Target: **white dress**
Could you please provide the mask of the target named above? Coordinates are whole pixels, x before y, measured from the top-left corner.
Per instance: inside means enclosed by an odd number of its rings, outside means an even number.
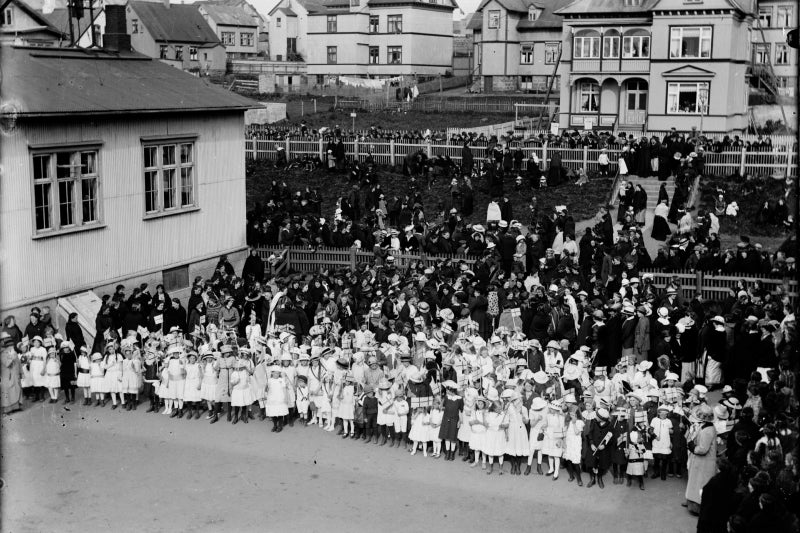
[[[129,394],[138,394],[142,384],[141,377],[141,363],[136,359],[125,359],[122,363],[122,392]]]
[[[46,387],[51,388],[60,388],[61,384],[60,379],[60,371],[61,365],[58,359],[51,357],[46,361],[45,370]]]
[[[310,402],[313,402],[316,408],[317,416],[329,413],[331,409],[330,400],[327,394],[327,387],[325,383],[325,371],[320,366],[317,370],[313,369],[308,373],[308,385],[310,393]],[[378,417],[378,424],[380,424],[380,411]]]
[[[377,424],[387,426],[394,425],[394,418],[395,418],[393,406],[393,398],[390,391],[381,390],[378,395],[378,403]],[[385,408],[388,412],[383,412]]]
[[[430,413],[429,423],[428,429],[429,435],[427,440],[433,442],[439,443],[442,440],[439,437],[439,432],[440,428],[443,418],[443,411],[440,409],[432,409]]]
[[[571,420],[567,426],[564,442],[564,451],[563,458],[568,461],[572,462],[574,464],[579,465],[581,461],[582,451],[582,443],[583,431],[585,424],[583,420]]]
[[[185,377],[186,375],[183,361],[177,358],[173,358],[169,360],[167,368],[169,376],[166,399],[181,400],[184,398],[185,390]]]
[[[485,409],[474,409],[469,421],[477,422],[476,424],[472,425],[469,437],[469,446],[473,451],[480,452],[484,452],[484,444],[487,433],[487,420],[488,414]]]
[[[542,449],[543,440],[539,440],[539,434],[542,433],[542,427],[544,423],[544,414],[540,411],[535,411],[531,410],[529,413],[530,428],[529,439],[529,443],[530,447],[529,450],[531,454]]]
[[[409,403],[404,399],[399,401],[395,398],[394,405],[394,428],[396,432],[405,433],[408,429],[408,421]]]
[[[105,379],[104,377],[105,373],[101,361],[95,361],[90,363],[90,393],[107,393]]]
[[[200,401],[202,399],[200,387],[203,386],[201,382],[202,378],[199,363],[190,363],[185,366],[186,371],[186,375],[183,401],[192,402]]]
[[[304,414],[308,411],[310,403],[310,393],[307,385],[297,387],[295,395],[296,398],[295,403],[298,413]]]
[[[662,419],[658,417],[654,417],[650,423],[650,427],[653,428],[652,453],[655,454],[662,454],[667,455],[671,454],[671,440],[670,431],[673,427],[672,422],[669,418]]]
[[[244,407],[249,406],[252,402],[249,378],[250,373],[245,368],[241,368],[232,371],[230,380],[231,388],[231,407]]]
[[[509,439],[506,443],[505,453],[512,456],[528,456],[530,448],[528,433],[523,420],[522,415],[519,410],[522,407],[517,407],[511,406],[507,412],[506,420],[509,425],[508,430]]]
[[[487,424],[487,428],[482,449],[485,454],[491,456],[500,456],[504,455],[507,442],[505,433],[500,425],[503,421],[503,413],[489,412],[486,416]]]
[[[200,394],[201,399],[210,402],[214,402],[216,398],[217,378],[217,374],[213,362],[209,361],[203,364],[203,373]]]
[[[118,354],[106,356],[104,361],[105,373],[105,384],[106,392],[113,393],[118,393],[122,392],[122,356]]]
[[[262,362],[255,366],[253,373],[250,377],[251,383],[250,382],[251,390],[251,398],[255,401],[262,402],[265,398],[266,392],[265,390],[269,373],[268,372],[266,363]]]
[[[32,386],[37,387],[46,387],[46,376],[41,375],[45,367],[45,363],[47,356],[47,351],[41,346],[39,347],[34,347],[30,349],[30,372],[32,380]]]
[[[549,413],[545,417],[546,421],[545,436],[542,442],[542,452],[549,457],[562,457],[564,444],[563,442],[565,430],[564,423],[564,415]]]
[[[81,388],[90,387],[91,383],[91,376],[90,372],[91,368],[91,364],[88,355],[80,355],[77,362],[78,370],[77,383],[77,387]]]
[[[265,399],[265,407],[266,415],[270,417],[284,416],[289,414],[287,399],[287,387],[285,378],[282,376],[277,378],[268,378],[267,383],[267,387]]]
[[[337,409],[334,417],[342,418],[344,420],[352,420],[354,417],[355,402],[354,391],[354,386],[352,385],[343,385],[341,391]]]
[[[413,442],[429,442],[430,438],[430,433],[428,429],[430,422],[430,414],[422,412],[414,415],[408,437]]]
[[[462,411],[465,420],[469,420],[474,409],[475,404],[475,400],[478,396],[478,391],[474,387],[470,387],[465,390],[464,399],[464,407]],[[466,442],[471,444],[471,438],[472,428],[467,422],[459,427],[457,435],[457,439],[462,442]]]

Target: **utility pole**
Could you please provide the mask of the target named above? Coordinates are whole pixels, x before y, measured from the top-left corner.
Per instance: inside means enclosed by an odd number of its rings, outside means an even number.
[[[75,47],[75,37],[74,33],[73,22],[74,2],[79,0],[70,0],[67,5],[68,11],[68,16],[70,36],[70,47]]]

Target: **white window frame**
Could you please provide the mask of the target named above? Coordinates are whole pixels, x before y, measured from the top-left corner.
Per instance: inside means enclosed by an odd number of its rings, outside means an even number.
[[[784,66],[790,64],[790,49],[788,44],[780,43],[776,43],[775,50],[775,60],[774,64],[777,66]]]
[[[402,52],[403,46],[387,46],[387,64],[402,64]],[[393,53],[399,52],[399,57],[396,61],[393,57]]]
[[[710,82],[669,82],[667,85],[667,97],[666,114],[671,115],[697,115],[701,114],[702,107],[699,102],[701,90],[706,89],[707,100],[703,114],[707,116],[709,112],[710,104]],[[690,89],[694,88],[696,95],[695,110],[681,111],[678,106],[680,102],[680,93],[689,92],[684,89]]]
[[[142,151],[143,205],[145,219],[199,210],[196,136],[182,137],[143,140],[141,147]],[[166,189],[171,190],[171,205],[166,207]],[[151,189],[150,178],[155,180],[155,187]],[[185,158],[185,147],[189,147],[189,156]],[[184,195],[187,189],[190,196],[188,202]],[[171,153],[172,157],[165,159],[167,153]],[[149,202],[151,194],[153,202]],[[154,154],[154,158],[147,155]]]
[[[793,28],[796,23],[794,17],[794,6],[790,5],[784,5],[780,6],[777,6],[775,19],[775,27],[782,28]]]
[[[254,32],[241,32],[240,35],[240,47],[254,47]]]
[[[577,97],[576,101],[577,107],[577,113],[597,113],[599,109],[600,86],[596,82],[586,81],[577,84]],[[584,109],[583,105],[584,95],[589,97],[587,101],[589,104],[588,109]],[[591,96],[595,96],[594,102],[594,106],[590,105],[592,101]]]
[[[591,36],[575,36],[573,42],[573,58],[578,59],[600,59],[600,35],[593,35]],[[583,50],[585,46],[587,50]]]
[[[237,33],[233,32],[224,31],[220,33],[220,38],[223,44],[227,46],[235,46],[236,42],[236,34]]]
[[[369,32],[374,34],[379,32],[380,20],[380,15],[369,15]]]
[[[771,28],[774,20],[774,14],[773,10],[771,6],[767,7],[760,7],[758,10],[758,18],[757,16],[758,23],[761,28]]]
[[[488,13],[488,29],[500,29],[500,24],[501,10],[490,10]]]
[[[771,47],[771,43],[754,43],[753,45],[752,52],[753,62],[757,64],[764,65],[769,64],[770,59]]]
[[[326,22],[326,29],[327,33],[338,33],[338,15],[327,15]]]
[[[175,46],[174,51],[175,49],[175,60],[178,61],[183,61],[183,46]]]
[[[130,33],[135,34],[139,33],[139,23],[138,19],[132,19],[131,21],[131,25],[132,29]]]
[[[369,64],[380,64],[380,57],[379,46],[368,46],[368,58]],[[372,52],[374,51],[378,52],[373,56]]]
[[[532,91],[534,83],[533,82],[533,75],[521,75],[520,78],[520,90],[527,91]]]
[[[650,35],[628,35],[623,37],[622,42],[622,59],[648,59],[650,56]],[[633,55],[633,52],[637,52],[639,55]]]
[[[620,56],[620,34],[615,34],[611,35],[603,35],[603,44],[602,53],[604,59],[618,59]]]
[[[102,180],[100,156],[101,143],[89,143],[85,144],[35,148],[31,150],[31,171],[32,225],[34,238],[93,229],[103,226],[102,207]],[[93,198],[88,199],[94,218],[84,216],[84,186],[93,191]],[[37,228],[37,214],[40,210],[46,214],[49,225]],[[67,205],[69,220],[62,220],[61,205]],[[67,154],[68,161],[65,165],[58,162],[59,155]],[[59,176],[59,169],[69,168],[68,174]],[[45,201],[41,202],[37,201],[37,191],[41,191],[40,196]],[[37,166],[41,169],[37,180]],[[84,165],[84,156],[88,157]]]
[[[197,61],[198,59],[198,50],[196,46],[190,46],[189,49],[189,57],[190,61]]]
[[[164,45],[162,44],[159,49],[160,57],[160,59],[167,59],[168,57],[168,45]]]
[[[712,56],[713,42],[713,32],[711,26],[679,26],[670,28],[669,59],[710,59]],[[698,56],[683,55],[682,48],[682,43],[685,37],[685,33],[699,31],[698,40]],[[707,52],[704,56],[703,48],[704,50],[703,42],[708,42]]]
[[[534,63],[534,44],[528,44],[526,45],[522,45],[520,49],[520,64],[529,65]]]
[[[9,5],[3,12],[3,25],[7,25],[9,26],[13,24],[13,11],[11,7]]]
[[[277,17],[276,20],[276,27],[282,27],[282,19],[281,17]]]
[[[327,64],[338,64],[338,46],[327,46],[326,51],[326,56]],[[330,59],[333,57],[333,60]]]
[[[387,33],[399,34],[403,32],[403,18],[402,14],[393,14],[391,15],[387,15]]]
[[[555,65],[558,59],[559,52],[561,48],[561,42],[545,42],[545,52],[544,59],[545,65]]]
[[[533,6],[529,6],[528,11],[528,21],[533,22],[537,20],[539,16],[540,12],[540,10]]]

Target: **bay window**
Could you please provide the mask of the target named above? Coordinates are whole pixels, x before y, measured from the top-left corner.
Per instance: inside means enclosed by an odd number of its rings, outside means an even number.
[[[611,35],[604,35],[603,40],[603,58],[610,59],[619,58],[620,42],[620,37],[616,33]]]
[[[623,58],[629,59],[634,58],[649,58],[650,54],[650,35],[627,35],[623,37],[623,45],[622,50]]]
[[[712,31],[711,27],[672,27],[670,34],[670,59],[705,58],[711,58],[712,35]]]
[[[577,59],[596,59],[600,57],[600,40],[599,33],[592,31],[582,31],[574,37],[573,48],[573,57]]]
[[[667,84],[667,114],[708,114],[709,92],[709,82],[676,82]]]

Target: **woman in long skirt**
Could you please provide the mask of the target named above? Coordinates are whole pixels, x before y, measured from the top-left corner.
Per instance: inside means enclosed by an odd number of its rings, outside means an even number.
[[[91,374],[91,361],[89,357],[89,348],[83,345],[80,349],[80,354],[77,359],[77,387],[82,389],[84,400],[83,405],[91,405]]]
[[[184,389],[184,402],[188,410],[188,414],[187,419],[191,420],[194,414],[194,419],[199,419],[202,410],[201,405],[202,398],[201,394],[202,380],[202,370],[200,364],[197,363],[197,354],[191,351],[188,355],[188,360],[185,368],[186,372],[186,377]]]
[[[561,458],[563,454],[565,430],[565,417],[563,411],[563,401],[559,399],[550,402],[543,426],[544,432],[544,439],[542,445],[542,453],[548,456],[548,462],[549,470],[546,475],[552,475],[554,480],[558,479]]]
[[[77,378],[77,359],[71,341],[65,341],[61,343],[60,352],[60,386],[65,394],[64,404],[75,402],[75,382]]]
[[[20,359],[14,349],[10,348],[3,348],[0,357],[0,364],[2,364],[2,368],[0,372],[0,386],[2,393],[2,409],[4,414],[8,414],[20,410],[22,394],[21,381],[22,372]]]
[[[177,407],[170,416],[172,418],[182,418],[184,414],[184,402],[186,379],[186,361],[181,357],[181,353],[179,350],[173,353],[167,364],[168,374],[168,387],[167,396],[173,403],[173,407]]]
[[[534,455],[537,461],[537,474],[543,474],[541,466],[542,462],[542,445],[544,438],[545,409],[547,405],[546,401],[541,397],[535,397],[531,402],[528,418],[530,427],[529,438],[529,449],[527,465],[524,475],[530,475]]]
[[[453,461],[455,457],[458,430],[461,423],[462,412],[464,403],[463,399],[457,393],[457,384],[451,380],[447,380],[441,384],[446,389],[446,395],[443,407],[444,412],[442,422],[439,433],[439,438],[444,441],[446,454],[445,459]]]
[[[117,408],[117,400],[122,401],[122,364],[123,358],[120,354],[116,352],[116,346],[114,341],[110,341],[105,348],[106,355],[103,361],[103,366],[105,370],[105,391],[109,393],[112,403],[112,410]]]
[[[669,212],[669,208],[666,201],[662,200],[657,206],[654,211],[654,216],[653,227],[651,232],[651,236],[654,240],[665,241],[670,234],[671,230],[667,219]]]
[[[530,447],[528,432],[525,425],[527,421],[528,417],[527,409],[523,408],[520,396],[515,390],[506,389],[501,396],[507,400],[505,408],[505,420],[508,425],[506,432],[505,454],[510,456],[511,464],[511,475],[521,475],[520,467],[522,458],[528,456]]]

